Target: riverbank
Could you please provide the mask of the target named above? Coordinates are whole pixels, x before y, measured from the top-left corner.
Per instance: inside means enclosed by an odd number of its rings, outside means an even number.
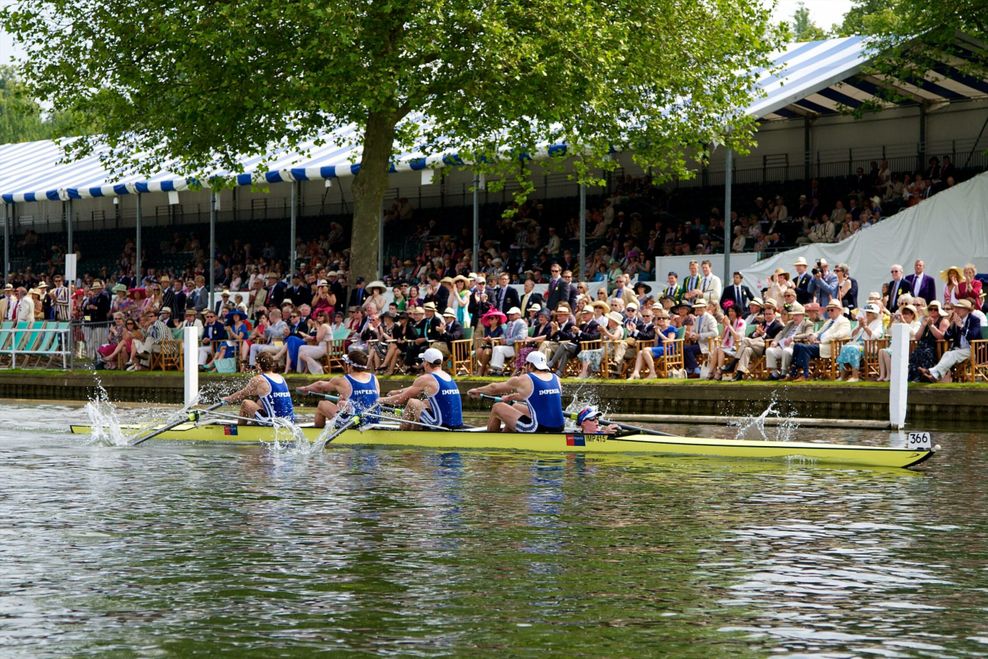
[[[679,417],[727,417],[757,415],[772,401],[781,415],[815,419],[885,421],[888,417],[888,385],[883,383],[802,382],[798,383],[753,382],[723,383],[688,380],[628,381],[601,380],[566,380],[563,387],[567,396],[577,396],[626,415],[673,415]],[[142,372],[34,370],[10,370],[0,372],[0,398],[84,401],[95,396],[100,386],[105,389],[110,400],[123,402],[180,403],[183,397],[183,376],[175,372]],[[988,422],[988,384],[910,384],[907,417],[911,425],[922,424],[937,426],[980,425]],[[200,374],[200,388],[205,392],[229,393],[247,381],[244,375]],[[411,377],[392,377],[380,380],[383,392],[409,384]],[[463,378],[458,380],[461,390],[491,382],[491,378]],[[292,390],[318,378],[294,375],[287,378]],[[489,403],[463,398],[468,409],[488,409]]]

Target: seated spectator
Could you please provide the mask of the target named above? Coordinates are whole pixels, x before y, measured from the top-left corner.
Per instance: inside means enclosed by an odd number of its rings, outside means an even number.
[[[723,302],[726,306],[726,319],[720,343],[716,350],[711,351],[710,358],[708,379],[721,381],[723,374],[721,368],[727,363],[728,359],[733,359],[736,354],[736,347],[745,335],[745,321],[739,312],[739,308],[730,300]]]
[[[917,312],[916,307],[911,304],[905,304],[901,310],[901,315],[897,314],[892,323],[902,323],[909,326],[909,337],[910,341],[915,341],[919,340],[922,329],[921,321],[917,318]],[[890,377],[892,347],[887,347],[879,351],[879,372],[878,381],[889,381]]]
[[[821,357],[828,358],[833,355],[833,342],[845,340],[850,337],[851,331],[850,321],[844,314],[844,309],[835,298],[826,307],[828,318],[818,330],[802,342],[797,342],[794,347],[790,377],[794,382],[809,379],[809,367],[811,360]]]
[[[928,369],[921,367],[917,369],[922,379],[928,382],[939,382],[948,374],[953,367],[968,360],[971,352],[971,342],[981,338],[981,326],[979,318],[971,314],[973,306],[968,298],[962,298],[953,304],[953,311],[949,325],[944,335],[949,347],[934,367]]]
[[[508,318],[497,309],[490,309],[480,320],[482,332],[477,343],[476,356],[478,364],[478,376],[486,376],[495,346],[500,344],[504,336],[504,329],[503,324]]]
[[[857,382],[860,378],[860,368],[866,341],[884,337],[884,325],[882,321],[881,310],[876,304],[871,303],[864,308],[863,312],[858,314],[858,324],[851,334],[850,341],[842,347],[836,361],[841,374],[838,379],[849,382]]]

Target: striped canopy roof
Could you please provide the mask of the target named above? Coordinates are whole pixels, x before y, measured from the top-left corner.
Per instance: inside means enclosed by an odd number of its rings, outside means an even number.
[[[921,82],[909,83],[887,76],[863,73],[875,52],[861,35],[792,44],[773,56],[773,68],[761,72],[756,98],[747,109],[748,113],[765,121],[824,115],[855,109],[866,103],[887,107],[903,103],[933,104],[988,97],[988,80],[971,77],[962,58],[946,52]],[[35,142],[0,145],[0,194],[5,203],[43,200],[61,200],[187,189],[192,180],[164,171],[150,177],[113,177],[95,155],[70,163],[62,162],[62,151],[54,141]],[[351,143],[356,129],[351,125],[315,139],[297,151],[275,150],[267,157],[244,158],[236,178],[239,186],[261,181],[271,183],[353,176],[359,168],[360,145],[341,147],[336,145]],[[391,171],[414,171],[455,161],[456,155],[408,151],[396,155]],[[983,51],[983,45],[959,34],[956,44],[958,53]],[[885,100],[889,89],[896,91],[897,101]],[[256,170],[260,163],[266,163],[262,171]],[[216,172],[227,178],[231,172]]]

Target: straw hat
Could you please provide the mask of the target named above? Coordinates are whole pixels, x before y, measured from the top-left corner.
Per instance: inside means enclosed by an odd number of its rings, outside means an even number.
[[[601,300],[597,300],[592,303],[591,307],[600,308],[605,313],[609,311],[609,304],[605,301]]]
[[[508,316],[513,315],[521,315],[521,310],[517,307],[512,307],[508,309],[507,314]]]
[[[123,284],[119,283],[115,285],[114,285],[111,290],[115,293],[122,292],[127,292],[128,290],[126,286]]]
[[[765,307],[764,303],[762,299],[758,297],[754,298],[747,303],[750,305],[755,305],[759,307]]]
[[[448,307],[444,310],[443,315],[445,317],[451,317],[455,318],[456,316],[456,312],[450,307]]]
[[[455,283],[453,278],[448,276],[445,276],[440,279],[440,283],[443,284],[451,284]],[[370,285],[368,285],[368,288],[370,288]]]
[[[961,268],[957,266],[951,266],[940,273],[940,277],[944,282],[948,282],[950,273],[952,272],[956,273],[958,281],[962,283],[966,281]]]
[[[381,280],[375,280],[366,285],[365,289],[372,291],[376,288],[381,290],[382,294],[386,291],[387,287]]]
[[[586,305],[581,309],[581,313],[591,313],[591,315],[594,311],[594,307],[591,305]]]
[[[799,257],[795,260],[794,265],[798,265],[807,266],[809,265],[804,257]]]
[[[970,299],[966,298],[962,298],[953,303],[953,308],[960,308],[965,309],[969,311],[973,309],[973,305]]]
[[[623,316],[617,312],[609,312],[606,316],[609,321],[612,321],[618,324],[622,324],[624,320]]]
[[[911,304],[907,304],[901,310],[903,313],[908,311],[912,313],[914,317],[917,316],[917,311],[916,307]]]
[[[778,268],[774,271],[773,275],[776,276],[782,276],[787,279],[789,278],[789,274],[788,271],[787,271],[782,268]]]
[[[789,308],[789,314],[805,314],[806,310],[805,310],[804,306],[798,303],[792,303]]]
[[[831,299],[826,308],[828,309],[835,308],[843,311],[843,307],[839,300]]]
[[[570,314],[570,310],[568,306],[560,304],[556,309],[555,312],[557,314],[563,314],[567,315]]]
[[[426,311],[430,311],[436,312],[437,308],[434,302],[426,302],[423,306],[423,310]]]

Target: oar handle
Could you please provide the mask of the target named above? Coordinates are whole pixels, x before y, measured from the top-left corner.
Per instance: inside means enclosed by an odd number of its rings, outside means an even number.
[[[490,400],[495,402],[499,402],[503,401],[501,396],[496,396],[488,394],[480,394],[480,398]]]
[[[339,396],[337,395],[323,393],[319,392],[309,391],[302,391],[302,388],[297,388],[296,392],[301,395],[307,395],[311,396],[318,397],[335,402],[339,402]]]

